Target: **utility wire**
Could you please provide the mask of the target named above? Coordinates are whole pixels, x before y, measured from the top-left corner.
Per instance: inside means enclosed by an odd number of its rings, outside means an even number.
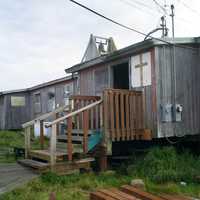
[[[134,1],[120,0],[118,0],[125,4],[130,6],[131,7],[135,8],[142,12],[144,12],[144,11],[141,7],[138,7],[138,5],[143,6],[146,7],[142,4],[138,3]],[[151,9],[153,8],[151,8],[146,5],[147,10],[148,9],[147,11],[146,9],[145,13],[147,13],[152,16],[153,13],[155,16],[155,13],[149,9]]]
[[[166,14],[167,14],[166,11],[166,10],[157,0],[153,0],[154,3]]]
[[[183,0],[178,0],[179,2],[183,4],[184,8],[185,7],[194,13],[195,13],[200,16],[200,12],[199,12],[191,7],[192,6],[187,5]]]
[[[123,24],[112,19],[103,15],[104,14],[99,13],[96,11],[78,2],[74,0],[68,0],[75,4],[91,12],[96,15],[101,17],[117,25],[126,29],[134,32],[144,36],[147,36],[147,34],[126,25],[123,25]],[[188,46],[175,44],[162,39],[151,36],[149,36],[149,38],[165,43],[169,45],[185,48],[196,50],[196,48],[190,47]]]

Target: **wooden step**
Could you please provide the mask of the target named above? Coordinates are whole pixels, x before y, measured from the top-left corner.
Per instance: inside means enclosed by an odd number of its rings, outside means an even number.
[[[29,157],[35,158],[42,159],[40,160],[50,161],[50,150],[31,150],[29,154],[31,156]],[[63,150],[57,150],[56,153],[56,159],[57,161],[61,161],[65,159],[63,158],[67,156],[67,152]]]
[[[83,136],[81,136],[75,135],[77,136],[72,135],[72,142],[76,144],[81,144],[83,141]],[[67,140],[67,135],[58,135],[57,138],[58,141],[61,142],[65,142],[66,144]]]
[[[49,164],[47,163],[42,162],[30,159],[24,159],[22,160],[18,160],[18,163],[22,164],[22,165],[30,167],[35,169],[39,169],[40,170],[45,169],[49,167]]]

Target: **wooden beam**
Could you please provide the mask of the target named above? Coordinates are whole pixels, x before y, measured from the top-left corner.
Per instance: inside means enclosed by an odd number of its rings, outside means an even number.
[[[83,113],[83,134],[84,132],[83,137],[83,152],[86,154],[88,151],[88,135],[89,121],[89,115],[88,110],[85,110]]]
[[[72,161],[73,146],[72,145],[72,117],[68,117],[70,118],[67,118],[67,146],[68,160],[71,161]]]
[[[56,114],[57,113],[64,111],[65,109],[69,109],[69,106],[62,106],[64,107],[60,107],[51,112],[47,113],[44,114],[30,121],[23,124],[22,125],[23,128],[25,128],[29,126],[34,125],[35,121],[39,120],[43,120],[48,118],[49,117],[50,117]]]
[[[25,158],[28,158],[31,147],[31,127],[29,126],[30,127],[26,127],[25,130]]]
[[[45,148],[44,147],[44,131],[43,124],[43,120],[41,120],[40,123],[40,141],[41,149]]]
[[[56,125],[55,123],[52,127],[51,135],[50,140],[50,163],[52,171],[54,168],[55,163],[56,165],[56,145],[57,141],[56,136],[57,136],[56,131]]]
[[[59,118],[60,119],[55,120],[47,125],[46,127],[49,127],[62,121],[63,121],[68,118],[76,115],[79,113],[83,112],[84,111],[92,108],[96,106],[97,105],[102,103],[102,100],[98,100],[100,101],[97,101],[82,108],[76,111],[70,113],[64,116]]]

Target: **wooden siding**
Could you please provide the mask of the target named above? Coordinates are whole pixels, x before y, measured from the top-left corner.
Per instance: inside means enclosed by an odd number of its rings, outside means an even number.
[[[109,85],[108,66],[106,65],[103,66],[95,67],[84,70],[79,72],[80,80],[79,78],[80,90],[80,94],[83,95],[99,95],[102,93],[103,89],[107,88]]]
[[[180,136],[189,135],[200,134],[200,92],[200,82],[199,75],[200,77],[199,58],[199,54],[195,50],[177,47],[176,47],[175,51],[176,83],[176,94],[175,98],[177,104],[181,104],[183,107],[182,118],[182,122],[163,122],[161,112],[161,106],[169,103],[172,104],[174,96],[172,82],[173,84],[172,74],[173,76],[172,65],[172,59],[173,49],[169,47],[164,46],[156,48],[156,76],[158,77],[157,84],[157,96],[158,104],[157,102],[158,116],[158,137]]]
[[[1,97],[0,98],[4,98],[4,104],[0,106],[0,129],[6,129],[4,130],[13,129],[20,129],[22,124],[35,118],[40,115],[48,112],[49,111],[48,106],[48,92],[51,91],[55,91],[55,108],[57,106],[56,105],[63,106],[64,104],[64,89],[65,85],[70,84],[74,84],[75,81],[76,83],[76,79],[74,80],[68,80],[64,82],[55,84],[50,86],[46,86],[32,91],[22,92],[12,93],[6,94]],[[11,96],[24,96],[25,98],[26,105],[21,107],[15,107],[11,106]],[[34,95],[36,94],[40,94],[41,96],[41,112],[36,112],[35,110],[35,106]],[[72,94],[76,94],[76,87],[72,93]]]

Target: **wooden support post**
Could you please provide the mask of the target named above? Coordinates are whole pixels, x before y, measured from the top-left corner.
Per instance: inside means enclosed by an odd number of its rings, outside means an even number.
[[[30,142],[31,138],[31,127],[30,126],[26,128],[25,129],[25,158],[28,158],[31,146]]]
[[[54,168],[55,163],[56,165],[56,144],[57,140],[56,135],[56,124],[52,125],[52,128],[50,140],[50,163],[52,171]]]
[[[89,120],[89,114],[88,110],[84,110],[86,111],[83,111],[83,152],[86,153],[88,152],[88,134]]]
[[[100,154],[99,161],[100,171],[104,171],[107,170],[107,148],[105,146],[101,146],[100,149]]]
[[[59,135],[59,124],[60,123],[56,124],[56,134]],[[56,113],[56,119],[60,118],[59,117],[59,113]]]
[[[67,145],[68,159],[70,161],[72,161],[72,155],[73,151],[72,142],[72,117],[68,117],[70,118],[67,118]]]
[[[43,120],[40,120],[40,141],[41,149],[44,149],[44,131],[43,124]]]

